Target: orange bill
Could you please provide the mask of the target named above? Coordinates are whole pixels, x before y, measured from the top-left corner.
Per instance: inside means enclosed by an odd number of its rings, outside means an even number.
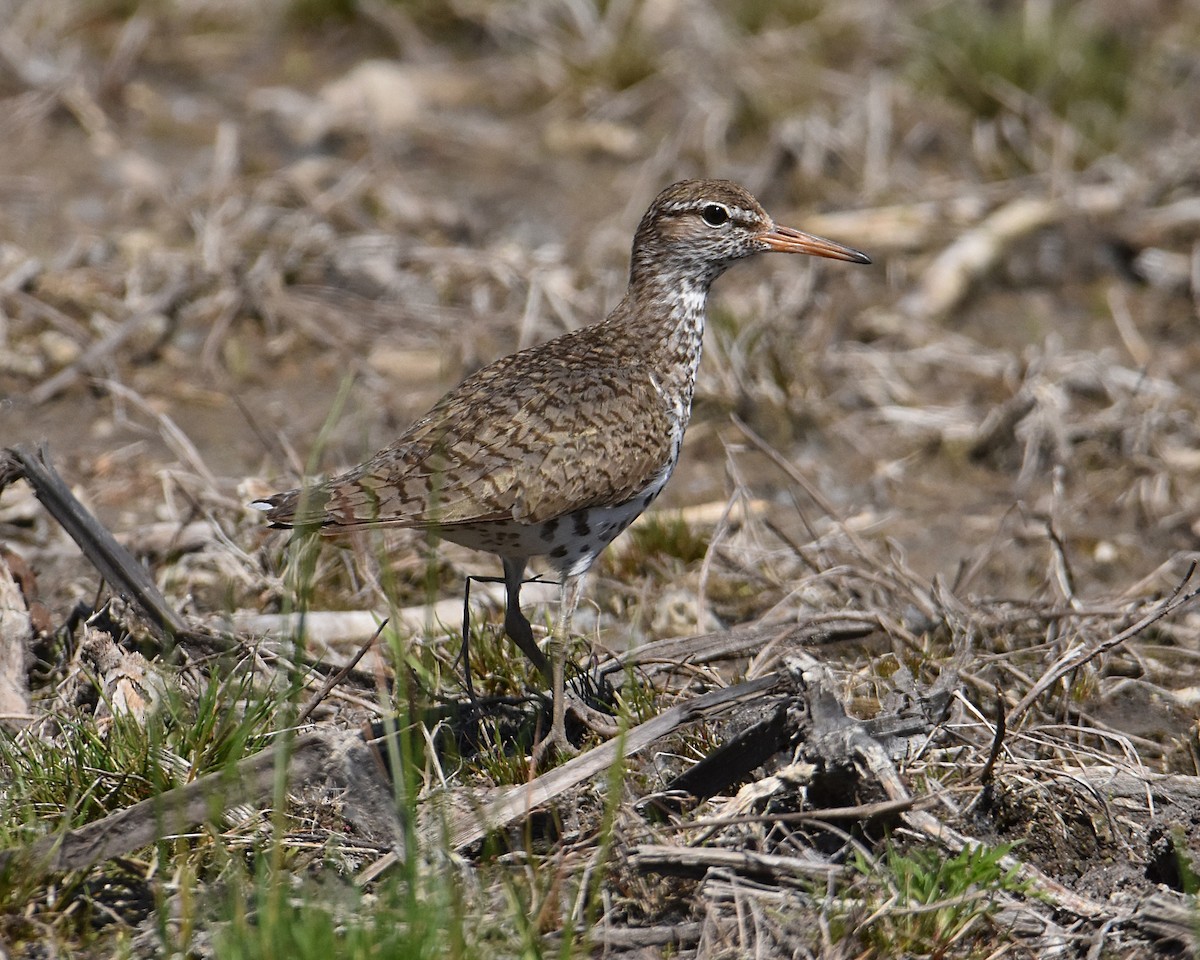
[[[765,242],[771,251],[778,252],[804,254],[863,264],[871,263],[870,258],[862,252],[839,243],[787,227],[776,226],[771,230],[760,234],[759,239]]]

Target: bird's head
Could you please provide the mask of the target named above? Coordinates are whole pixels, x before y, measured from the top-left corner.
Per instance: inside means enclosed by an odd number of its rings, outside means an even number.
[[[749,192],[729,180],[684,180],[663,189],[647,211],[636,232],[633,247],[632,280],[650,274],[680,274],[710,283],[735,261],[762,252],[798,253],[865,264],[871,259],[855,249],[791,228],[778,226]]]

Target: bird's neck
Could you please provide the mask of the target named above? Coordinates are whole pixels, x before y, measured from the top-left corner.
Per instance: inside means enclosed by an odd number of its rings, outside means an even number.
[[[681,405],[685,420],[690,412],[695,380],[701,357],[707,298],[712,277],[685,274],[641,276],[635,274],[623,302],[612,318],[626,325],[644,346],[643,358],[655,370],[661,386]]]

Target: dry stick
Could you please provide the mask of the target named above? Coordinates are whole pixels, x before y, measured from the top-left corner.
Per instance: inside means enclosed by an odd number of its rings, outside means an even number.
[[[849,867],[776,854],[705,847],[688,847],[646,844],[636,846],[631,850],[629,858],[631,865],[645,872],[670,873],[688,875],[704,874],[711,868],[730,870],[742,876],[758,876],[777,882],[788,879],[810,881],[814,878],[825,881],[847,874]]]
[[[61,477],[50,464],[47,452],[43,446],[35,456],[21,447],[6,449],[5,454],[19,466],[19,471],[8,469],[0,470],[0,479],[6,480],[18,473],[32,486],[37,498],[79,547],[106,581],[134,601],[152,622],[169,635],[185,634],[189,632],[186,624],[158,589],[147,571],[73,495]]]
[[[837,523],[840,530],[854,548],[858,555],[865,560],[875,557],[867,545],[844,520],[831,502],[790,462],[735,414],[731,414],[731,419],[751,443],[763,453],[813,500],[821,510]],[[915,577],[905,587],[910,601],[920,608],[922,614],[931,619],[937,619],[937,613],[929,599],[930,585],[917,581]],[[919,583],[920,591],[915,589]]]
[[[239,637],[190,628],[161,593],[147,571],[73,495],[65,482],[50,464],[45,447],[35,455],[18,446],[0,451],[0,491],[13,480],[24,478],[32,486],[39,501],[62,527],[113,591],[132,600],[152,624],[159,628],[165,638],[185,641],[222,653],[238,650],[243,644]],[[323,672],[328,668],[305,654],[296,658],[300,663]]]
[[[303,724],[334,687],[342,682],[350,673],[370,648],[377,640],[388,623],[388,619],[384,618],[374,633],[359,649],[346,665],[326,679],[324,684],[301,711],[296,719],[295,723],[298,727]]]
[[[682,662],[703,663],[746,656],[755,652],[768,642],[773,642],[781,636],[788,642],[805,634],[803,627],[784,624],[766,626],[756,623],[734,627],[728,630],[694,635],[689,637],[658,640],[602,660],[596,668],[602,674],[633,667],[657,664],[677,666]]]
[[[1200,595],[1200,587],[1182,595],[1182,590],[1194,575],[1198,563],[1193,562],[1170,596],[1153,610],[1129,627],[1110,638],[1092,647],[1080,646],[1064,653],[1007,715],[1007,726],[1014,727],[1017,721],[1043,693],[1069,673],[1103,653],[1135,636],[1157,621],[1173,613]]]
[[[801,812],[789,812],[766,814],[751,814],[703,819],[659,826],[666,831],[680,831],[694,829],[758,823],[821,823],[837,820],[865,821],[937,804],[948,791],[943,790],[923,796],[843,807],[824,808]]]
[[[959,304],[976,282],[994,268],[1008,252],[1033,232],[1072,214],[1099,215],[1112,213],[1123,208],[1131,191],[1129,186],[1077,186],[1064,197],[1042,198],[1021,195],[999,206],[973,227],[959,231],[953,242],[943,249],[928,266],[913,289],[900,301],[899,308],[905,316],[926,322],[948,314]]]
[[[581,755],[527,783],[508,788],[492,800],[471,810],[452,813],[444,821],[450,847],[457,852],[483,839],[489,832],[496,830],[546,804],[562,793],[591,778],[608,772],[613,765],[636,753],[685,724],[739,702],[760,696],[784,681],[784,676],[778,674],[712,692],[680,703],[601,746]],[[389,853],[358,875],[357,882],[369,882],[400,861],[399,854]]]
[[[755,623],[733,627],[728,630],[653,641],[623,653],[611,655],[600,661],[596,668],[598,674],[604,676],[616,671],[637,667],[645,677],[659,672],[676,671],[683,665],[692,665],[753,656],[771,645],[791,648],[803,642],[827,642],[831,640],[858,639],[880,628],[879,618],[875,614],[847,610],[807,616],[802,623]]]
[[[995,266],[1014,244],[1038,229],[1058,219],[1067,212],[1067,205],[1059,200],[1020,196],[999,207],[973,228],[959,232],[953,242],[942,250],[927,267],[914,288],[900,301],[899,308],[904,316],[926,321],[946,315],[964,298],[973,284]]]
[[[811,740],[823,755],[852,756],[879,784],[888,798],[895,802],[906,802],[912,799],[888,752],[868,730],[865,724],[848,718],[840,701],[830,693],[831,681],[824,677],[822,668],[812,669],[805,665],[801,675],[806,684],[813,688],[810,699],[816,732]],[[1047,895],[1059,908],[1068,910],[1082,917],[1110,916],[1112,912],[1108,907],[1076,894],[1031,865],[1007,854],[999,864]],[[902,815],[909,827],[956,852],[979,845],[979,841],[947,826],[926,810],[912,809]]]
[[[1075,893],[1033,866],[1008,854],[999,861],[1004,870],[1015,870],[1018,878],[1029,882],[1046,895],[1060,908],[1068,910],[1082,917],[1098,917],[1112,915],[1110,908]],[[911,797],[888,754],[880,744],[865,733],[860,725],[856,724],[845,732],[849,739],[849,747],[881,785],[885,793],[894,801],[906,800]],[[923,810],[911,810],[903,816],[909,827],[958,853],[968,847],[981,845],[979,841],[947,826],[934,816]]]
[[[1004,703],[1003,691],[996,684],[996,718],[995,731],[990,751],[979,778],[980,782],[986,786],[991,784],[993,777],[993,771],[1001,752],[1006,729],[1006,718],[1003,707]]]

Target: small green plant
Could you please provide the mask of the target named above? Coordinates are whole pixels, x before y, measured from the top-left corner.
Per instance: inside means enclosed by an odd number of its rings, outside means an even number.
[[[458,885],[453,875],[421,885],[419,893],[401,875],[386,879],[369,893],[333,876],[320,880],[260,866],[256,875],[231,881],[217,913],[214,955],[227,960],[263,960],[286,957],[296,960],[328,960],[333,957],[360,960],[371,958],[455,958],[469,955],[464,939],[468,927],[461,918]]]
[[[184,784],[208,772],[226,769],[270,744],[272,731],[280,728],[291,714],[291,690],[256,683],[252,669],[214,670],[198,689],[184,691],[172,683],[166,684],[158,703],[142,717],[117,709],[108,717],[60,715],[56,737],[38,736],[32,730],[0,734],[0,777],[6,784],[0,795],[0,848],[11,850],[27,847],[55,831],[75,828]],[[60,943],[72,951],[107,936],[110,928],[121,937],[119,920],[135,926],[153,889],[149,861],[134,856],[58,877],[36,862],[0,871],[0,939],[19,944],[28,940]],[[164,863],[172,855],[178,871],[204,862],[212,844],[201,833],[196,840],[181,839],[158,845]]]
[[[1175,858],[1180,880],[1180,888],[1182,892],[1194,899],[1200,891],[1200,867],[1188,845],[1186,836],[1182,830],[1176,829],[1171,833],[1171,843]]]
[[[1014,849],[1015,843],[969,846],[947,859],[939,849],[921,848],[902,851],[889,842],[882,857],[873,862],[857,851],[852,865],[866,880],[869,886],[877,882],[883,888],[870,891],[865,898],[868,917],[854,917],[860,935],[882,956],[920,954],[938,958],[946,956],[951,947],[961,946],[979,924],[998,910],[997,893],[1027,894],[1030,884],[1019,879],[1017,867],[1005,867],[1001,861]]]
[[[211,771],[224,768],[263,748],[287,692],[256,689],[250,671],[235,671],[224,677],[215,671],[193,698],[175,689],[167,692],[158,708],[139,719],[121,711],[102,721],[92,717],[60,718],[61,736],[51,739],[0,733],[0,768],[10,776],[11,787],[4,796],[0,814],[6,822],[49,822],[57,826],[78,826]]]
[[[674,558],[685,564],[697,562],[704,559],[711,541],[707,531],[702,532],[680,517],[656,512],[635,526],[630,532],[634,551],[639,558],[662,557]]]

